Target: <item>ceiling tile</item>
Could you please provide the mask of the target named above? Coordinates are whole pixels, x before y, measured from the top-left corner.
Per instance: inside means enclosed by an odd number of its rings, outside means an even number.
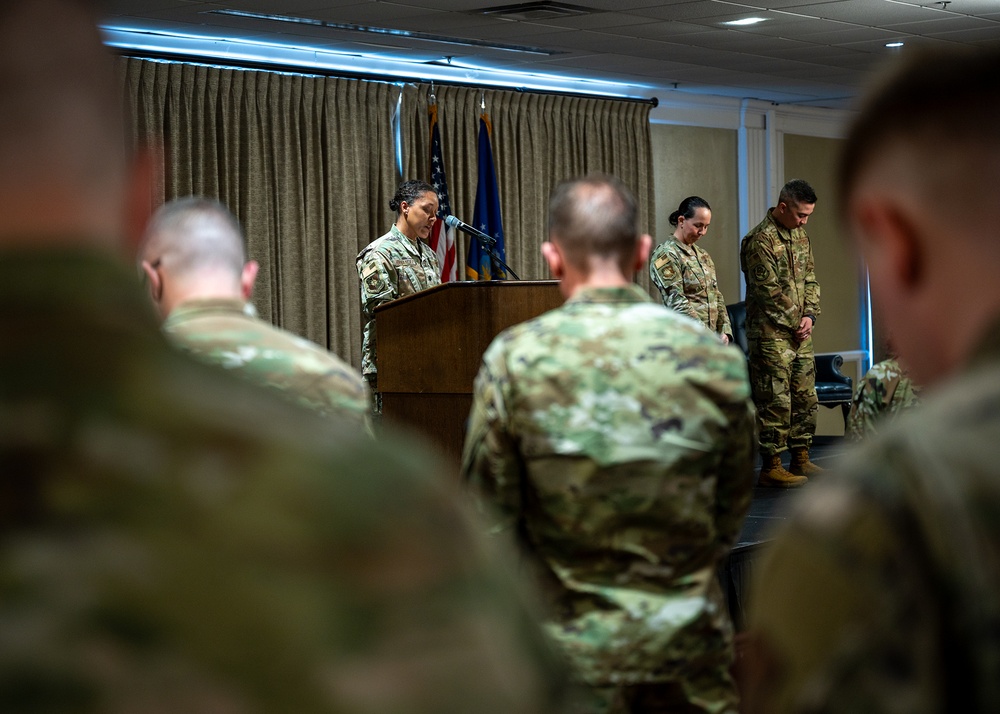
[[[529,72],[553,73],[666,86],[678,81],[683,91],[842,107],[845,95],[856,91],[873,66],[899,54],[883,47],[888,40],[903,39],[907,48],[922,45],[1000,46],[1000,0],[953,0],[945,10],[930,8],[928,0],[565,0],[600,11],[589,15],[539,22],[516,22],[480,14],[475,11],[510,3],[504,0],[105,0],[108,24],[231,38],[244,38],[345,52],[374,53],[417,61],[438,60],[446,53],[471,64]],[[445,37],[551,49],[560,54],[537,56],[494,49],[253,19],[204,14],[205,10],[223,7],[312,18],[334,23],[423,32]],[[722,27],[720,22],[750,15],[768,17],[769,21],[745,28]]]
[[[967,43],[984,41],[988,41],[1000,38],[1000,30],[996,29],[972,29],[956,32],[925,33],[926,37],[962,43]]]
[[[894,23],[915,22],[947,17],[942,11],[925,6],[896,2],[865,0],[839,0],[841,1],[806,6],[805,10],[812,16],[870,26],[883,26]]]
[[[943,17],[916,22],[899,23],[886,25],[887,29],[918,35],[945,32],[973,30],[990,30],[1000,38],[1000,22],[975,17],[963,16],[953,16],[951,17]]]
[[[678,20],[685,21],[732,15],[739,12],[741,6],[734,3],[718,2],[714,0],[698,0],[694,2],[668,3],[647,7],[633,12],[647,17],[665,20]]]

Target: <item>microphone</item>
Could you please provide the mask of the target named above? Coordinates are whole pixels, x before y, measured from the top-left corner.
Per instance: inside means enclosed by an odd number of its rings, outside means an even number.
[[[457,229],[469,234],[477,239],[483,248],[489,253],[491,261],[491,265],[496,266],[497,264],[507,271],[514,279],[520,280],[516,273],[497,255],[495,248],[497,242],[495,238],[476,228],[459,220],[453,215],[445,215],[444,221],[447,226]]]
[[[466,223],[463,222],[453,215],[450,214],[445,216],[444,221],[447,226],[460,230],[474,237],[489,250],[493,249],[496,243],[495,238]]]

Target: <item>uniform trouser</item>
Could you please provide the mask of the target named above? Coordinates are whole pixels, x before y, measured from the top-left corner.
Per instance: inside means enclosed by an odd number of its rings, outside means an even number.
[[[748,340],[750,381],[757,413],[760,452],[770,455],[778,453],[790,448],[810,447],[816,428],[818,401],[815,389],[815,361],[811,337],[800,343],[791,338],[752,338]]]

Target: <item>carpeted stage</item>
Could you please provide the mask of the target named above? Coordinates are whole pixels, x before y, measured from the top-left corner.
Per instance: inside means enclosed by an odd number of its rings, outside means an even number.
[[[751,505],[738,541],[726,562],[720,567],[720,579],[729,604],[729,608],[737,631],[744,629],[748,606],[747,595],[751,582],[754,563],[762,556],[767,546],[766,542],[774,528],[780,523],[792,498],[810,487],[810,483],[798,489],[784,489],[755,486]],[[826,468],[832,465],[845,446],[844,437],[816,436],[811,453],[811,460],[818,465]],[[783,462],[788,466],[788,453]],[[759,459],[754,477],[759,470]]]

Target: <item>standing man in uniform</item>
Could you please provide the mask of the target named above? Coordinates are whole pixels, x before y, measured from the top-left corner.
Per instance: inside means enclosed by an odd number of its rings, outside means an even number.
[[[872,88],[845,140],[840,161],[839,193],[846,225],[868,264],[874,306],[891,329],[893,345],[917,382],[932,388],[922,393],[920,407],[903,415],[840,463],[837,476],[808,489],[771,546],[756,581],[762,586],[751,600],[752,659],[759,671],[747,683],[750,713],[843,712],[930,714],[953,712],[984,714],[1000,711],[1000,458],[1000,213],[997,190],[1000,180],[1000,49],[957,48],[904,54],[905,63]]]
[[[541,250],[567,301],[564,306],[501,333],[488,348],[475,384],[472,414],[463,460],[464,474],[500,512],[499,529],[518,541],[541,585],[550,610],[546,627],[573,666],[580,691],[577,713],[646,712],[736,713],[737,694],[728,670],[732,660],[732,628],[715,570],[735,542],[750,500],[754,441],[753,411],[744,358],[695,321],[655,303],[631,281],[649,257],[651,238],[639,233],[635,198],[618,179],[597,175],[560,184],[550,200],[549,236]]]
[[[75,712],[80,714],[265,712],[438,714],[552,712],[552,660],[505,568],[494,560],[435,462],[413,444],[388,438],[377,450],[357,429],[341,428],[225,372],[197,362],[166,344],[135,277],[128,248],[147,217],[151,176],[140,160],[130,172],[122,119],[122,87],[97,26],[96,2],[85,0],[25,0],[0,3],[0,578],[0,712]]]
[[[815,363],[812,333],[819,311],[820,287],[816,280],[810,240],[804,228],[818,199],[807,181],[795,179],[786,183],[779,194],[778,205],[770,209],[764,219],[743,238],[741,249],[741,267],[746,279],[747,331],[750,377],[759,425],[759,445],[762,461],[759,485],[795,487],[805,483],[810,475],[823,470],[809,460],[809,451],[816,428],[818,401],[815,388]],[[781,454],[790,449],[792,453],[789,470],[782,467]]]
[[[164,320],[164,331],[176,345],[205,361],[222,366],[255,383],[276,390],[293,401],[320,414],[345,419],[369,428],[370,405],[366,385],[360,374],[330,352],[309,341],[259,319],[249,301],[258,271],[257,261],[246,261],[245,240],[237,220],[219,201],[190,197],[167,202],[155,213],[145,233],[140,258],[152,299]]]

